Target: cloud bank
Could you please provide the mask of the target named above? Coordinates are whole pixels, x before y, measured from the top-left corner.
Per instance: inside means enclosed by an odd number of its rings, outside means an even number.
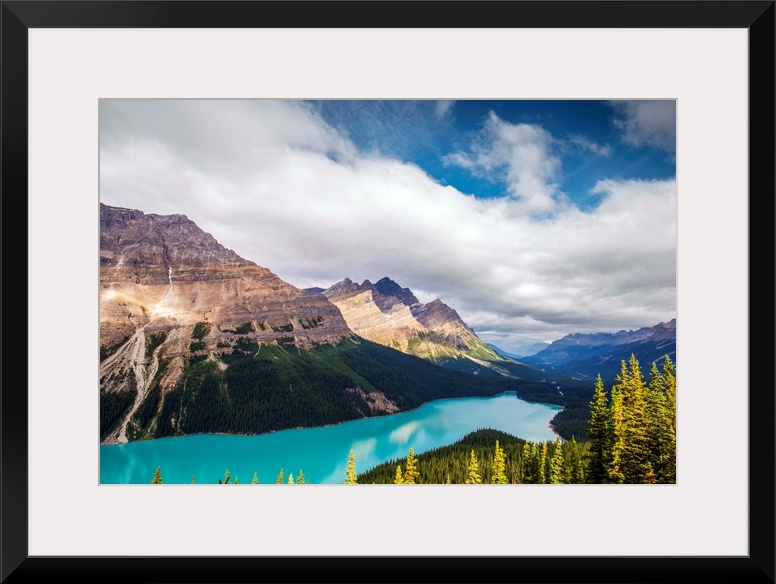
[[[482,138],[470,151],[450,152],[447,162],[508,181],[508,197],[481,199],[436,182],[420,167],[393,157],[362,153],[305,102],[108,100],[100,103],[100,198],[103,203],[161,214],[183,213],[227,247],[299,287],[328,286],[346,277],[359,281],[387,276],[412,289],[423,302],[438,298],[454,308],[483,339],[508,349],[527,342],[552,341],[568,333],[608,331],[652,325],[676,316],[676,181],[599,181],[591,193],[600,203],[587,212],[565,202],[554,183],[561,163],[550,146],[555,138],[535,126],[509,124],[491,115]]]
[[[622,141],[637,147],[649,146],[664,150],[672,155],[675,155],[676,141],[676,102],[672,100],[643,100],[639,101],[614,101],[610,102],[616,113],[614,124],[622,131]]]

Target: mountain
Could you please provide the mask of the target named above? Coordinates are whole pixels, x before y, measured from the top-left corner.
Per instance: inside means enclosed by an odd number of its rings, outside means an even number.
[[[337,309],[322,296],[305,292],[283,281],[268,270],[242,258],[224,247],[183,215],[159,216],[100,204],[100,335],[102,343],[109,346],[127,337],[160,331],[170,333],[164,345],[175,348],[177,354],[187,354],[193,327],[199,322],[207,322],[208,333],[200,338],[203,348],[192,351],[203,355],[219,343],[229,341],[239,327],[253,330],[256,338],[267,341],[293,336],[293,344],[310,347],[314,343],[335,342],[342,337],[353,336]]]
[[[652,327],[644,327],[637,330],[623,330],[614,333],[572,334],[555,341],[547,348],[532,356],[522,358],[523,362],[550,372],[562,373],[578,379],[594,379],[599,373],[603,379],[613,379],[621,371],[621,362],[629,360],[632,354],[639,360],[643,374],[648,374],[652,362],[662,363],[663,358],[667,355],[676,363],[676,318],[666,323],[662,322]]]
[[[389,278],[385,277],[373,284],[368,280],[358,284],[347,278],[324,290],[323,294],[339,308],[350,329],[360,336],[374,342],[427,360],[443,367],[479,375],[515,377],[534,380],[548,377],[545,373],[501,355],[483,342],[461,318],[456,311],[438,299],[422,304],[409,288],[404,288]]]
[[[375,344],[351,331],[340,310],[321,293],[296,288],[266,269],[225,248],[184,215],[158,215],[100,204],[100,441],[106,444],[141,439],[201,433],[256,434],[289,428],[317,426],[415,408],[427,401],[448,397],[484,396],[513,390],[530,400],[527,391],[552,392],[552,385],[448,371],[418,358]],[[377,297],[383,307],[408,308],[396,299],[410,300],[410,296],[381,282],[379,287],[399,294]],[[435,310],[428,310],[424,317],[433,320]]]
[[[527,345],[522,345],[515,348],[513,352],[508,352],[500,348],[493,344],[487,344],[500,355],[514,359],[521,359],[524,357],[533,355],[546,348],[549,347],[549,343],[544,343],[540,342]]]

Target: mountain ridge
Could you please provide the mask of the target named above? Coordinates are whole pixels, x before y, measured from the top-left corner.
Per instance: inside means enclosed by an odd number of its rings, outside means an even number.
[[[503,362],[510,362],[510,358],[502,357],[480,339],[455,310],[439,299],[422,304],[410,289],[402,286],[386,276],[374,283],[366,279],[359,285],[347,277],[321,292],[339,308],[350,328],[359,336],[409,354],[421,357],[442,366],[471,373],[510,376],[515,374],[499,366]]]
[[[522,361],[533,366],[583,379],[593,379],[599,374],[605,379],[613,379],[620,371],[622,360],[628,361],[631,354],[635,354],[644,367],[653,362],[660,363],[665,356],[669,356],[676,364],[676,318],[666,322],[661,322],[651,327],[644,327],[634,330],[622,330],[611,333],[575,333],[567,335],[553,342],[545,349],[529,357],[524,357]]]
[[[554,395],[553,385],[498,376],[478,376],[443,368],[360,337],[348,325],[340,309],[323,294],[294,287],[271,272],[225,248],[184,215],[156,215],[100,203],[100,442],[104,444],[205,432],[248,434],[291,428],[316,426],[410,409],[432,399],[493,395],[514,390],[522,397]],[[379,304],[396,315],[399,323],[420,327],[406,304],[415,296],[384,278],[376,286],[368,282],[353,295],[357,301],[368,301],[382,314]],[[380,289],[399,296],[381,294]]]

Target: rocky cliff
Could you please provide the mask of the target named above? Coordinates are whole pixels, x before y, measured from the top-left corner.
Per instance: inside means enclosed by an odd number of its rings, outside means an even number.
[[[314,342],[334,342],[351,333],[339,312],[324,296],[299,289],[283,281],[267,269],[242,258],[224,247],[183,215],[161,216],[104,205],[100,207],[101,232],[100,251],[100,334],[102,343],[108,346],[140,330],[169,332],[167,346],[178,336],[183,340],[176,350],[187,354],[190,335],[197,322],[207,322],[209,331],[200,339],[206,350],[217,348],[218,342],[230,342],[232,331],[242,327],[251,329],[251,338],[269,341],[291,337],[296,345],[309,346]]]
[[[225,248],[185,216],[145,214],[141,211],[100,205],[100,442],[104,444],[200,433],[256,434],[291,428],[319,426],[415,408],[428,401],[442,398],[492,395],[517,390],[521,396],[544,395],[550,385],[519,380],[543,378],[546,374],[506,360],[495,364],[481,342],[452,309],[437,301],[424,305],[408,290],[387,279],[357,285],[347,279],[321,294],[317,289],[301,290],[281,280],[275,274]]]
[[[421,303],[412,291],[385,277],[373,284],[368,279],[359,285],[347,278],[324,290],[323,294],[339,308],[351,330],[367,339],[431,361],[437,364],[476,373],[484,367],[497,371],[496,362],[503,361],[492,349],[483,343],[454,310],[438,299],[426,304]]]
[[[123,394],[126,400],[132,399],[132,408],[106,441],[125,441],[127,421],[154,383],[165,389],[172,387],[180,380],[186,360],[194,356],[218,355],[258,344],[287,347],[308,348],[322,344],[335,344],[353,336],[339,310],[322,295],[301,290],[283,281],[267,269],[245,259],[223,246],[184,215],[163,216],[100,204],[100,382],[102,394]]]

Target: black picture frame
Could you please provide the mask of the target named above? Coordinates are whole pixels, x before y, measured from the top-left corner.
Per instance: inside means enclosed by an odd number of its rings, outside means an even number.
[[[28,557],[27,486],[28,408],[26,392],[17,388],[27,387],[28,335],[27,253],[21,253],[28,230],[27,29],[39,27],[71,28],[288,27],[409,27],[502,28],[512,21],[522,28],[734,28],[749,29],[749,316],[749,372],[774,364],[774,13],[774,1],[561,1],[451,2],[421,10],[422,2],[398,2],[105,1],[2,1],[2,200],[4,300],[4,383],[0,385],[2,478],[0,579],[4,582],[53,582],[73,578],[81,582],[253,582],[260,581],[313,582],[333,579],[340,582],[659,582],[749,583],[774,581],[774,385],[767,372],[749,387],[749,555],[745,557],[384,557],[105,557]]]

